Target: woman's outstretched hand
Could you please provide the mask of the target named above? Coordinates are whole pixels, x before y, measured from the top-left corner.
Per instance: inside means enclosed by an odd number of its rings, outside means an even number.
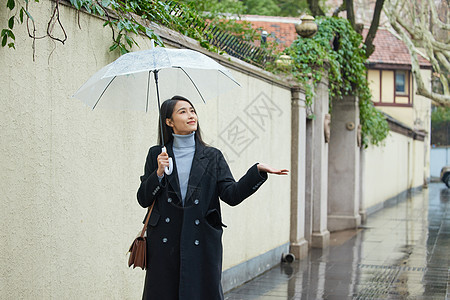
[[[266,172],[271,174],[284,175],[288,175],[289,170],[285,169],[276,169],[270,166],[263,164],[260,163],[257,165],[258,171],[262,172]]]

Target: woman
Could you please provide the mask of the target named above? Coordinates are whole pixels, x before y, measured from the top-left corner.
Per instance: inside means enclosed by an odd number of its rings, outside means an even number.
[[[267,178],[267,173],[280,174],[287,174],[288,170],[277,170],[263,164],[254,164],[238,182],[234,180],[229,168],[221,152],[217,149],[207,146],[202,140],[196,112],[191,102],[184,97],[176,96],[162,103],[161,110],[164,136],[167,153],[161,151],[161,145],[150,148],[146,161],[144,173],[137,195],[138,202],[144,208],[148,207],[156,200],[150,219],[147,231],[147,251],[148,267],[146,275],[143,299],[168,300],[208,300],[223,299],[221,284],[222,260],[222,234],[224,225],[221,220],[221,211],[218,197],[231,206],[236,205],[255,192]],[[174,158],[174,166],[172,175],[165,175],[164,170],[169,164],[169,157]],[[158,140],[162,144],[161,133]]]

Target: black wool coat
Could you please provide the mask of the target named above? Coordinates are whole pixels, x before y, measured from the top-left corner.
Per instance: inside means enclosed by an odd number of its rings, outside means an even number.
[[[221,284],[222,260],[222,240],[223,226],[219,198],[231,206],[237,205],[256,191],[267,178],[267,173],[258,171],[255,163],[237,183],[234,179],[222,153],[216,148],[204,146],[197,139],[184,206],[181,202],[181,195],[175,161],[171,143],[166,145],[168,155],[174,159],[174,170],[172,174],[159,180],[156,173],[157,167],[157,157],[161,152],[161,146],[154,146],[149,150],[137,197],[139,204],[145,208],[156,202],[151,215],[147,231],[147,251],[148,267],[146,274],[143,299],[150,300],[209,300],[224,299]]]

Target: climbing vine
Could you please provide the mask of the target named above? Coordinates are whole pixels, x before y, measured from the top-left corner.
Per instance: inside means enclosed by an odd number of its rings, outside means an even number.
[[[261,28],[253,28],[250,22],[228,19],[223,16],[223,12],[217,10],[201,11],[201,5],[196,1],[156,0],[53,0],[52,14],[48,21],[47,32],[38,36],[35,22],[29,8],[30,4],[40,0],[7,0],[7,7],[10,12],[7,26],[1,32],[2,47],[15,48],[15,25],[26,23],[29,37],[33,40],[33,49],[37,39],[47,38],[64,44],[67,39],[63,24],[60,19],[60,3],[70,4],[79,11],[85,11],[89,13],[101,16],[106,19],[103,25],[111,28],[112,36],[112,43],[109,51],[118,51],[122,54],[130,51],[133,46],[138,45],[134,37],[139,34],[146,36],[155,41],[158,45],[163,46],[162,40],[150,27],[145,25],[151,22],[159,24],[179,32],[198,41],[201,46],[211,51],[219,52],[221,51],[211,44],[211,32],[207,30],[208,26],[227,32],[245,41],[251,42],[261,39]],[[270,55],[276,51],[277,43],[271,42],[266,44],[263,51]],[[229,12],[233,12],[237,9],[233,6]]]
[[[386,138],[389,128],[384,116],[373,106],[365,68],[366,57],[361,35],[355,32],[346,19],[331,17],[322,17],[315,19],[319,26],[318,33],[312,38],[298,38],[285,52],[293,59],[289,72],[301,82],[305,88],[307,105],[311,105],[314,94],[314,88],[320,81],[324,73],[328,75],[330,98],[351,95],[358,95],[364,147],[370,143],[376,145]],[[197,40],[201,46],[209,50],[218,51],[210,42],[210,33],[206,30],[207,22],[197,11],[194,2],[182,3],[177,1],[141,0],[68,0],[73,7],[105,18],[104,26],[110,27],[112,32],[112,43],[109,51],[128,52],[136,44],[135,35],[142,34],[153,40],[159,45],[164,45],[161,39],[146,23],[155,22]],[[7,0],[6,5],[10,12],[7,27],[1,30],[2,47],[15,48],[14,25],[26,23],[28,33],[34,44],[37,39],[48,38],[64,44],[67,38],[60,16],[59,6],[63,0],[54,0],[53,10],[45,34],[38,35],[33,17],[29,10],[29,4],[40,0]],[[261,37],[260,30],[254,29],[248,23],[225,20],[219,15],[210,15],[208,17],[208,22],[222,30],[227,31],[247,41],[253,41]],[[277,53],[277,44],[266,43],[262,48],[269,54]],[[281,71],[275,65],[269,66],[267,70],[275,72]]]
[[[154,22],[177,31],[199,41],[200,45],[210,50],[217,50],[207,42],[207,35],[202,31],[206,25],[205,20],[188,4],[179,3],[174,1],[140,0],[129,1],[125,0],[67,0],[71,5],[79,11],[83,10],[89,13],[101,16],[105,18],[104,26],[110,27],[112,32],[112,43],[109,51],[119,50],[122,54],[128,52],[136,44],[135,35],[142,34],[153,40],[159,45],[163,45],[162,39],[149,27],[145,25]],[[7,0],[7,7],[10,12],[7,27],[2,29],[1,33],[2,47],[15,48],[15,37],[14,32],[16,24],[26,24],[29,37],[33,39],[33,48],[37,39],[49,38],[60,43],[64,44],[67,39],[63,24],[60,19],[60,7],[62,0],[54,0],[54,4],[45,34],[38,35],[35,22],[29,8],[31,2],[39,2],[39,0]]]
[[[372,96],[367,79],[365,63],[367,59],[362,41],[362,36],[354,31],[349,22],[345,19],[333,17],[320,17],[316,19],[319,30],[313,38],[299,38],[284,52],[292,58],[292,65],[291,72],[305,87],[307,105],[311,106],[315,88],[322,78],[323,74],[328,74],[329,88],[329,98],[353,95],[359,97],[360,121],[362,126],[363,144],[366,148],[369,143],[377,145],[388,136],[389,126],[382,113],[376,110],[371,100]]]

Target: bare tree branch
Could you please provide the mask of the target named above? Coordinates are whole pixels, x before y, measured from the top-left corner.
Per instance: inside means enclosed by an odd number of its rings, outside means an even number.
[[[439,51],[436,51],[435,54],[438,60],[446,69],[450,70],[450,65],[449,58],[450,54],[449,52],[445,52],[443,53]]]
[[[448,23],[443,23],[439,18],[437,12],[437,10],[432,0],[428,0],[429,4],[429,5],[431,8],[431,14],[434,25],[435,24],[444,30],[450,30],[450,24]]]
[[[442,53],[438,52],[436,53],[435,54],[435,59],[436,63],[432,65],[435,66],[436,64],[436,71],[439,75],[439,80],[441,81],[443,89],[444,95],[450,95],[449,84],[448,80],[440,66],[442,65],[446,70],[450,70],[450,64],[449,62]]]
[[[448,35],[448,30],[444,23],[438,20],[435,4],[430,0],[419,1],[399,0],[385,0],[384,11],[387,16],[392,27],[407,47],[411,57],[412,72],[417,86],[417,94],[421,95],[428,98],[441,105],[450,106],[450,96],[449,83],[446,76],[450,71],[449,54],[450,46],[446,40],[442,41],[437,39],[432,31],[434,26],[438,24],[440,30],[446,30]],[[443,87],[443,94],[435,93],[431,89],[427,89],[421,74],[418,58],[419,53],[429,60]],[[422,54],[423,50],[426,55]]]

